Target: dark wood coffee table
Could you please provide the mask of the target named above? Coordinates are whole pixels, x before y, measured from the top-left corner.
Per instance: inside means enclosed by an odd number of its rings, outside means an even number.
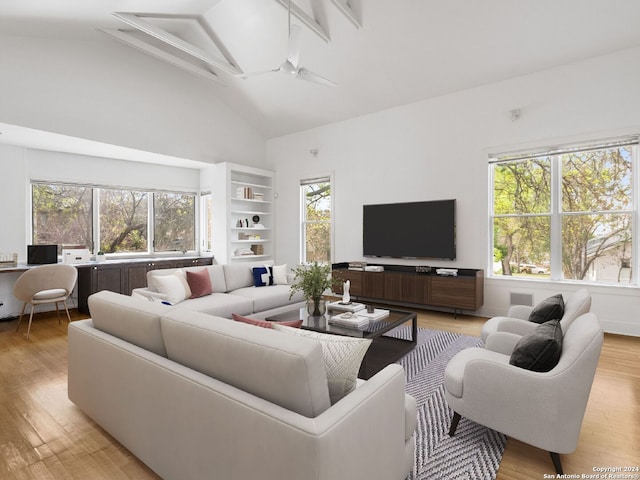
[[[326,315],[318,317],[309,316],[305,308],[296,308],[276,315],[265,317],[269,321],[282,321],[304,319],[301,328],[329,334],[372,339],[372,343],[363,360],[358,377],[364,379],[368,379],[386,366],[398,360],[414,348],[417,342],[417,313],[399,310],[389,310],[389,315],[382,319],[370,321],[369,326],[362,330],[348,328],[330,324],[327,320],[332,316],[343,312],[328,311]],[[396,338],[384,335],[386,332],[411,321],[411,339]]]

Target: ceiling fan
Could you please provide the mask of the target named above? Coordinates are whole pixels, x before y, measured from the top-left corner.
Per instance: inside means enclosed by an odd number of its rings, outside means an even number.
[[[295,78],[313,82],[327,86],[336,86],[336,83],[329,80],[316,73],[311,71],[304,67],[299,67],[300,39],[300,26],[296,25],[291,25],[291,0],[288,1],[288,31],[289,35],[288,40],[288,53],[284,62],[276,68],[268,71],[255,74],[248,76],[253,76],[267,73],[280,72],[293,76]]]

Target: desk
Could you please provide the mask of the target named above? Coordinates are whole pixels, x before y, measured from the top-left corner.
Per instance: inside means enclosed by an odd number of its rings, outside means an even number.
[[[3,273],[11,273],[16,272],[21,273],[33,267],[34,266],[26,265],[17,264],[19,265],[12,267],[0,267],[0,274]]]
[[[213,257],[195,257],[177,256],[179,257],[140,258],[117,260],[109,260],[102,262],[93,261],[79,264],[73,264],[78,270],[77,294],[78,298],[77,306],[79,312],[89,314],[88,303],[88,296],[101,290],[109,290],[127,295],[135,288],[146,287],[146,274],[149,270],[171,268],[179,268],[210,265],[213,263]],[[21,273],[40,265],[18,264],[17,266],[0,268],[0,273]]]

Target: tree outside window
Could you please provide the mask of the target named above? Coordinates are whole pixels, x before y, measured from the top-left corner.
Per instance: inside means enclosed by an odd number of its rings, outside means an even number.
[[[195,250],[195,195],[180,193],[154,193],[154,251],[185,251]]]
[[[493,241],[494,275],[577,280],[619,284],[631,282],[632,251],[633,193],[632,171],[634,151],[638,141],[623,144],[569,147],[555,152],[510,160],[499,160],[492,164],[493,194]],[[558,265],[557,271],[553,271],[552,265]]]
[[[331,263],[331,183],[329,178],[301,181],[302,213],[302,261],[308,263],[316,262],[323,263]]]
[[[83,246],[91,250],[114,254],[125,253],[143,253],[171,251],[196,251],[195,204],[196,194],[190,193],[157,192],[153,194],[144,191],[112,188],[99,188],[90,186],[49,184],[34,182],[32,186],[32,240],[34,244],[49,244]],[[154,233],[154,248],[150,248],[150,232]],[[96,216],[99,221],[95,232],[93,226]],[[149,201],[151,194],[154,200]]]
[[[147,226],[148,216],[148,194],[144,192],[129,190],[100,189],[100,250],[106,253],[147,252],[148,246],[148,230]]]
[[[93,191],[90,187],[33,183],[32,188],[32,238],[33,244],[57,244],[61,255],[62,245],[86,245],[88,249],[92,249],[93,225],[92,205],[93,201]]]

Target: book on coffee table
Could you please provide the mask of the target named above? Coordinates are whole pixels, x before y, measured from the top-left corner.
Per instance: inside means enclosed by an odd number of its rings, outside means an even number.
[[[328,322],[331,324],[347,328],[362,329],[366,328],[369,324],[369,320],[368,318],[352,314],[350,312],[330,317]]]
[[[389,316],[390,312],[389,310],[375,308],[374,311],[370,313],[365,310],[360,311],[356,312],[357,316],[365,318],[369,320],[378,320]]]
[[[346,312],[352,312],[350,313],[358,312],[365,309],[365,305],[361,303],[351,302],[347,304],[343,303],[339,301],[334,301],[336,302],[331,302],[326,305],[329,310],[341,311]]]

